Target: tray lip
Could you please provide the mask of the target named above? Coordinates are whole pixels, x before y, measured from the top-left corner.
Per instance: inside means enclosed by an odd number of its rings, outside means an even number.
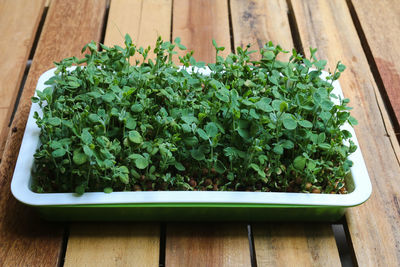
[[[196,191],[163,191],[141,192],[115,192],[108,194],[101,192],[87,192],[80,196],[74,193],[36,193],[30,190],[30,181],[31,175],[26,175],[31,169],[33,162],[33,155],[39,140],[40,131],[33,118],[34,111],[41,112],[38,104],[33,103],[31,107],[13,176],[11,184],[11,191],[15,198],[25,204],[33,206],[46,206],[95,205],[154,204],[158,203],[167,204],[184,204],[197,203],[230,204],[234,205],[239,204],[289,205],[316,206],[349,207],[360,205],[368,199],[372,192],[372,186],[356,135],[352,127],[347,124],[342,127],[352,133],[352,139],[358,148],[349,158],[355,164],[350,168],[355,187],[353,192],[346,194],[322,194],[302,193],[268,192]],[[36,90],[42,90],[46,87],[45,82],[54,75],[55,67],[41,74],[37,84]],[[333,84],[334,88],[333,93],[344,98],[339,82],[334,80]],[[321,77],[325,78],[329,74],[323,70]],[[207,73],[207,69],[198,71]]]

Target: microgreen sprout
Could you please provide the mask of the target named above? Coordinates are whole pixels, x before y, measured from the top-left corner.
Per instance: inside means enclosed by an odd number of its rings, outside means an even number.
[[[346,193],[345,177],[353,163],[346,158],[357,149],[349,132],[340,128],[347,122],[354,126],[358,122],[349,114],[348,99],[341,99],[337,105],[332,100],[333,81],[338,79],[345,68],[340,62],[325,81],[319,77],[327,62],[315,58],[316,49],[311,49],[311,58],[305,58],[294,50],[288,62],[277,61],[278,54],[288,52],[270,42],[260,49],[260,60],[251,60],[249,48],[237,48],[237,52],[224,58],[219,53],[225,49],[213,42],[216,52],[216,61],[206,65],[211,71],[210,75],[177,67],[172,60],[176,55],[176,48],[186,50],[178,37],[173,43],[158,39],[153,50],[155,59],[149,57],[150,48],[137,47],[127,34],[124,48],[119,46],[110,47],[92,42],[86,45],[81,52],[88,51],[82,59],[71,57],[56,63],[56,75],[46,82],[47,88],[31,99],[43,109],[43,116],[34,115],[40,130],[40,147],[34,155],[35,161],[33,189],[37,192],[75,192],[79,194],[89,191],[102,191],[109,193],[116,191],[162,190],[189,190],[260,191]],[[192,51],[179,58],[182,66],[204,68],[205,64],[194,59]],[[130,64],[130,58],[135,58],[134,65]]]

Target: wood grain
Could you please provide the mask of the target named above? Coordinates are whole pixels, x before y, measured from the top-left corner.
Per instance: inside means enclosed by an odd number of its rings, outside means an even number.
[[[12,196],[10,190],[10,183],[31,104],[30,99],[33,95],[38,78],[44,71],[52,67],[53,62],[72,55],[78,56],[83,45],[91,40],[100,40],[102,25],[106,7],[104,1],[89,0],[85,1],[73,0],[69,1],[53,0],[49,9],[41,35],[15,117],[9,132],[6,145],[0,167],[0,266],[56,266],[59,261],[64,230],[63,225],[47,223],[40,221],[33,209],[17,202]]]
[[[345,96],[351,99],[350,105],[354,107],[352,113],[359,121],[359,125],[355,129],[371,180],[373,188],[372,196],[367,202],[359,207],[351,208],[347,213],[346,217],[357,260],[359,266],[400,266],[400,219],[399,204],[400,180],[400,167],[386,129],[389,125],[384,125],[381,113],[386,113],[385,108],[378,106],[380,96],[356,31],[354,26],[345,1],[299,1],[292,1],[303,47],[315,46],[319,49],[318,56],[328,60],[331,68],[340,59],[348,68],[343,74],[340,81]],[[389,49],[387,46],[380,49]]]
[[[68,267],[83,266],[130,266],[134,267],[159,266],[159,224],[131,224],[105,223],[93,225],[93,223],[80,223],[71,225],[67,251],[64,266]]]
[[[150,45],[153,49],[158,36],[162,37],[164,41],[170,41],[172,4],[172,0],[114,0],[111,2],[104,44],[108,46],[118,45],[123,46],[125,34],[128,33],[136,45],[146,47]],[[152,57],[153,53],[149,56]]]
[[[397,122],[397,133],[400,133],[399,123],[400,125],[400,51],[396,48],[400,41],[400,6],[397,1],[389,0],[380,1],[366,0],[354,0],[352,3],[366,38],[373,57],[377,66],[379,74],[381,77],[392,107],[394,111]]]
[[[186,223],[184,224],[171,224],[167,225],[166,236],[166,257],[165,266],[221,266],[250,266],[249,242],[247,236],[247,228],[245,224],[190,224]]]
[[[250,50],[258,50],[263,47],[265,43],[272,41],[275,45],[279,44],[283,49],[291,51],[293,47],[292,37],[287,13],[288,11],[286,0],[269,1],[255,0],[233,0],[230,2],[231,6],[231,11],[234,42],[235,48],[239,46],[243,48],[250,44],[251,44]],[[288,60],[291,54],[282,54],[279,58],[281,60]],[[259,58],[259,53],[254,53],[251,55],[254,60]]]
[[[0,160],[2,155],[8,131],[8,123],[12,113],[26,64],[35,36],[36,31],[44,9],[44,1],[40,1],[18,0],[14,1],[8,0],[0,0],[0,62],[2,62],[0,65],[0,109],[2,121],[0,123]]]
[[[172,29],[173,41],[176,37],[180,37],[182,44],[186,46],[190,50],[195,50],[194,57],[197,61],[203,61],[207,63],[211,62],[215,62],[215,49],[212,45],[212,38],[216,41],[218,46],[222,46],[226,48],[220,55],[225,56],[231,52],[228,13],[228,4],[227,0],[216,1],[210,0],[193,0],[189,1],[185,0],[174,0],[173,5],[173,31]],[[175,62],[179,65],[179,60],[175,56]],[[177,55],[181,56],[185,54],[180,51]]]
[[[67,266],[83,266],[87,265],[106,266],[158,266],[159,260],[160,224],[125,224],[75,224],[70,230],[70,235],[65,262]],[[165,40],[169,40],[170,34],[171,10],[171,0],[153,1],[135,1],[117,0],[111,2],[104,44],[109,46],[116,45],[123,45],[125,33],[129,33],[136,45],[143,46],[154,45],[156,39],[159,33]]]
[[[333,237],[332,229],[325,224],[313,224],[301,225],[285,224],[281,225],[275,224],[257,224],[253,226],[253,235],[258,238],[253,239],[256,252],[258,266],[340,266],[340,260],[335,240]]]

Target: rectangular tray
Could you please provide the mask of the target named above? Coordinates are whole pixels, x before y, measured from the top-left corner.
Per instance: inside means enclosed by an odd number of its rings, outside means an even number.
[[[163,191],[141,192],[115,192],[108,194],[101,192],[87,192],[80,196],[74,193],[36,193],[31,190],[31,171],[34,160],[33,156],[39,145],[40,130],[37,126],[33,116],[35,111],[41,115],[39,104],[33,103],[30,112],[11,184],[11,190],[16,199],[28,205],[35,206],[44,219],[62,221],[111,221],[115,220],[146,221],[286,221],[294,220],[299,221],[336,221],[344,214],[346,208],[359,205],[367,200],[371,194],[372,188],[370,180],[354,130],[348,124],[343,127],[353,135],[352,140],[359,148],[348,157],[354,163],[346,182],[350,193],[346,194],[321,194],[299,193],[265,192],[225,192],[203,191]],[[37,86],[37,91],[46,88],[45,82],[54,75],[55,68],[45,72],[40,76]],[[344,98],[339,83],[335,80],[333,93]],[[322,79],[329,73],[323,72]]]

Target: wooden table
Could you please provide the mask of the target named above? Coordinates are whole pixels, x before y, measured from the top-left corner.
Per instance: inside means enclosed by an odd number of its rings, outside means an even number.
[[[400,104],[400,6],[396,0],[373,1],[367,0],[302,1],[298,0],[119,0],[53,1],[29,0],[0,0],[0,266],[257,266],[338,266],[342,265],[377,266],[400,266],[400,185],[399,146],[396,136],[399,132]],[[157,35],[169,40],[179,36],[187,47],[196,51],[195,59],[212,62],[215,56],[211,43],[212,38],[229,53],[236,47],[251,44],[256,50],[270,39],[288,49],[293,47],[309,56],[309,46],[318,48],[318,56],[328,60],[330,68],[340,59],[347,67],[340,80],[345,96],[352,99],[353,114],[359,121],[359,125],[355,128],[373,185],[373,194],[368,202],[347,212],[345,218],[333,227],[328,223],[317,224],[233,223],[184,224],[180,223],[49,223],[40,220],[32,209],[17,202],[11,195],[10,182],[36,82],[42,72],[52,67],[53,62],[72,55],[80,56],[80,49],[92,39],[109,45],[122,44],[124,33],[129,33],[139,45],[153,44]],[[344,236],[340,237],[340,229],[344,229]],[[333,229],[339,234],[336,241]]]

